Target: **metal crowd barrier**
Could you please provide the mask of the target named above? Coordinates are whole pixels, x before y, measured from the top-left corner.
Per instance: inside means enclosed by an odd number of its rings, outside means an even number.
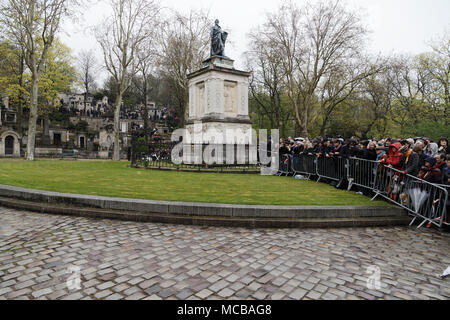
[[[316,173],[316,157],[313,155],[309,155],[302,154],[298,155],[294,155],[293,158],[293,174],[295,175],[299,174],[306,175],[308,179],[312,176],[317,174]]]
[[[404,174],[400,171],[386,166],[379,166],[375,179],[375,183],[374,190],[376,194],[374,198],[381,196],[390,201],[407,210],[414,218],[410,225],[411,225],[418,219],[423,219],[422,223],[417,227],[419,228],[428,222],[428,226],[435,225],[440,228],[444,224],[448,225],[447,216],[448,196],[448,192],[445,187],[431,183],[413,176]]]
[[[280,156],[279,167],[279,175],[281,176],[285,175],[286,176],[293,174],[292,167],[292,155],[284,154]]]
[[[346,166],[347,170],[348,190],[351,190],[352,186],[354,185],[371,189],[375,189],[375,183],[376,175],[379,164],[377,161],[368,160],[356,158],[350,158],[346,159],[347,163]]]
[[[438,186],[445,189],[447,192],[447,199],[445,203],[446,210],[445,213],[445,220],[444,218],[442,224],[444,224],[448,226],[450,226],[450,221],[448,221],[449,216],[448,214],[450,211],[450,186],[449,184],[445,185],[442,185],[440,184],[436,186]]]
[[[316,172],[318,177],[318,181],[324,178],[331,180],[340,181],[347,176],[346,175],[347,159],[340,157],[318,157],[317,160]]]
[[[450,225],[447,219],[447,209],[449,205],[448,195],[450,190],[450,186],[433,184],[413,176],[404,174],[400,171],[383,165],[376,161],[354,158],[347,159],[339,157],[317,157],[313,155],[301,155],[281,155],[279,175],[291,175],[302,174],[308,177],[317,176],[319,182],[322,178],[341,182],[346,178],[349,184],[348,191],[354,186],[364,187],[373,191],[375,195],[372,200],[380,196],[407,210],[413,217],[411,225],[418,219],[423,219],[418,228],[422,227],[426,222],[428,226],[434,225],[440,228],[444,225]]]

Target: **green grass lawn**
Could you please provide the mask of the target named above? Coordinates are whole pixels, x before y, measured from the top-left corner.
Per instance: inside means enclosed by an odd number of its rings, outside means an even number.
[[[0,160],[0,184],[67,193],[72,193],[116,197],[157,200],[236,204],[291,205],[311,205],[315,206],[326,205],[336,206],[353,205],[388,205],[383,201],[377,201],[371,202],[369,198],[350,192],[339,190],[326,184],[294,179],[289,177],[266,176],[246,174],[228,174],[177,172],[135,169],[128,167],[129,162],[95,161],[57,161],[46,160],[30,162],[21,160]]]

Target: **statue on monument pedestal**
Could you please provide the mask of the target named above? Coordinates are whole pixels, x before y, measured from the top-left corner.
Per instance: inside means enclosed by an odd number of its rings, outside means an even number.
[[[215,19],[215,24],[211,29],[211,57],[216,56],[225,57],[224,52],[226,39],[227,39],[228,34],[227,32],[223,32],[220,26],[219,25],[219,20]]]

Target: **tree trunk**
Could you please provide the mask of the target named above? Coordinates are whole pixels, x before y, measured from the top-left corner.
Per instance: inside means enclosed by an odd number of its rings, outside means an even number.
[[[84,111],[86,115],[87,109],[87,94],[88,96],[87,89],[84,95]]]
[[[329,116],[330,115],[326,114],[323,121],[321,126],[320,133],[319,135],[323,137],[324,137],[324,136],[326,132],[326,127],[328,123],[329,117]]]
[[[290,100],[294,107],[295,117],[295,119],[301,131],[302,136],[305,138],[307,137],[307,126],[303,124],[308,122],[307,121],[307,120],[305,121],[300,117],[299,108],[297,103],[292,96],[289,96]],[[305,111],[305,115],[306,117],[306,113]]]
[[[22,104],[24,100],[23,94],[21,90],[18,98],[17,111],[17,132],[19,133],[20,137],[20,141],[21,141],[23,134],[23,127],[22,123],[23,115],[23,108]],[[19,72],[20,72],[19,82],[19,86],[23,88],[23,75],[25,67],[24,63],[25,65],[24,59],[22,54],[20,58],[21,59]]]
[[[149,116],[148,109],[148,97],[147,90],[148,92],[147,83],[147,79],[145,73],[143,77],[144,81],[143,87],[144,101],[144,122],[145,142],[147,148],[149,143],[148,120]]]
[[[179,126],[180,128],[183,127],[185,120],[185,113],[186,111],[184,107],[184,101],[179,101],[179,107],[178,105],[179,115]]]
[[[302,135],[304,138],[308,137],[308,125],[310,113],[308,112],[312,109],[311,106],[311,98],[309,94],[306,98],[304,96],[303,101],[304,110],[301,127],[302,127]]]
[[[303,138],[309,137],[308,136],[308,127],[307,129],[308,123],[308,114],[306,110],[305,109],[303,120],[301,124],[300,123],[301,129],[301,133]]]
[[[120,161],[120,113],[122,98],[122,94],[119,90],[116,100],[116,102],[114,116],[114,140],[113,161]]]
[[[31,97],[31,102],[29,120],[28,126],[27,145],[27,149],[26,160],[33,161],[35,154],[35,144],[36,128],[36,124],[38,116],[38,82],[39,78],[36,70],[32,70]]]
[[[47,147],[48,146],[50,145],[49,125],[49,113],[47,108],[44,112],[43,123],[43,129],[42,142],[43,146]]]
[[[20,100],[17,106],[17,131],[19,134],[21,138],[20,138],[21,140],[23,132],[22,134],[23,129],[22,125],[23,111],[21,100],[21,98],[18,99]]]

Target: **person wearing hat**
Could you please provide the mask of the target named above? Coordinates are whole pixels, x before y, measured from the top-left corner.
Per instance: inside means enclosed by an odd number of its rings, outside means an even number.
[[[435,167],[436,163],[436,159],[432,157],[428,157],[425,161],[425,164],[421,169],[418,175],[419,178],[431,183],[439,184],[440,183],[442,178],[440,169],[439,169]]]
[[[322,139],[320,138],[315,138],[312,143],[313,144],[314,154],[318,157],[319,157],[323,146]]]
[[[343,145],[344,140],[341,138],[337,138],[339,139],[334,139],[334,149],[332,153],[333,156],[341,156]]]
[[[348,140],[348,143],[343,146],[341,155],[344,157],[348,158],[351,157],[357,157],[360,153],[360,151],[358,147],[357,146],[357,140],[353,138],[352,138]]]
[[[328,157],[332,156],[334,151],[334,146],[331,139],[327,138],[326,137],[323,141],[323,144],[321,152],[323,156]]]
[[[400,161],[399,165],[401,165],[401,169],[402,173],[407,174],[414,176],[418,176],[417,175],[419,171],[419,155],[411,149],[411,145],[407,142],[405,145],[401,147],[399,151],[403,156]]]

